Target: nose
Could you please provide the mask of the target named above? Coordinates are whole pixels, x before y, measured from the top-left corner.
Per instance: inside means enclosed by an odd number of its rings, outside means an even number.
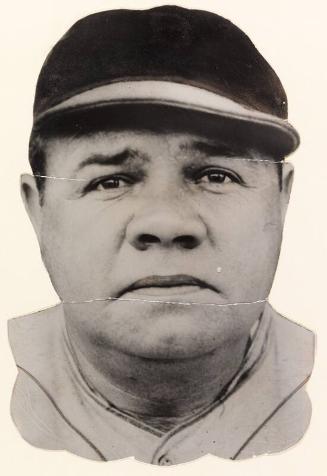
[[[200,216],[185,209],[180,210],[179,207],[153,207],[147,211],[143,210],[141,215],[135,215],[127,227],[127,241],[135,248],[142,251],[154,247],[168,248],[173,247],[183,249],[193,249],[199,246],[205,239],[207,232],[206,227]]]

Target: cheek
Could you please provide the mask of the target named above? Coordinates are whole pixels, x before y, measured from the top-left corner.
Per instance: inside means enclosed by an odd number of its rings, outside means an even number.
[[[281,212],[278,204],[268,196],[263,198],[254,197],[248,200],[240,200],[229,204],[216,211],[215,217],[211,217],[210,222],[215,224],[212,228],[212,234],[215,240],[217,251],[220,257],[220,265],[222,269],[221,278],[224,278],[228,288],[230,298],[234,301],[250,301],[265,298],[269,293],[277,265],[282,235]],[[219,213],[219,220],[216,219]]]
[[[108,275],[114,264],[120,244],[120,239],[124,225],[122,219],[122,215],[99,207],[95,208],[86,204],[81,205],[73,201],[63,201],[54,206],[48,207],[44,214],[41,243],[42,256],[56,290],[63,300],[81,300],[100,296],[108,292]]]

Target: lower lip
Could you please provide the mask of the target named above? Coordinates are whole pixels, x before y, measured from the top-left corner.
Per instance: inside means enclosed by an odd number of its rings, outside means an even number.
[[[203,288],[196,286],[186,285],[184,286],[162,287],[154,287],[140,288],[126,293],[121,296],[121,300],[128,299],[144,299],[155,298],[162,301],[176,302],[184,299],[184,302],[188,302],[192,301],[205,303],[206,302],[212,302],[215,295],[214,301],[216,301],[218,293],[213,291],[208,288]]]

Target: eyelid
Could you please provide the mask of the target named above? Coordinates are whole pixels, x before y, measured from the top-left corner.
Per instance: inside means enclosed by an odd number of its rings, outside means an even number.
[[[236,172],[224,167],[220,166],[209,166],[202,168],[199,170],[194,171],[194,170],[191,172],[193,176],[192,178],[198,180],[208,173],[214,173],[212,172],[220,173],[224,174],[233,180],[233,181],[238,183],[242,185],[245,185],[245,183],[241,176],[237,173]]]
[[[111,179],[119,179],[124,181],[131,185],[135,183],[136,183],[137,179],[136,177],[131,177],[130,175],[121,173],[112,173],[90,180],[83,188],[82,193],[83,195],[96,189],[97,186],[103,181],[105,181]]]

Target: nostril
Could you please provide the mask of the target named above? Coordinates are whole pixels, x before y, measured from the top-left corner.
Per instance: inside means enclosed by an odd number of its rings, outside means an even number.
[[[142,242],[145,243],[155,243],[160,242],[160,239],[154,235],[148,234],[141,234],[138,239]]]
[[[136,242],[137,242],[139,248],[143,249],[143,250],[147,248],[150,245],[156,243],[160,243],[160,239],[154,235],[150,234],[140,234],[137,238]]]
[[[181,235],[175,238],[174,238],[173,242],[183,248],[187,249],[191,249],[195,248],[198,244],[198,239],[195,237],[191,235]]]

